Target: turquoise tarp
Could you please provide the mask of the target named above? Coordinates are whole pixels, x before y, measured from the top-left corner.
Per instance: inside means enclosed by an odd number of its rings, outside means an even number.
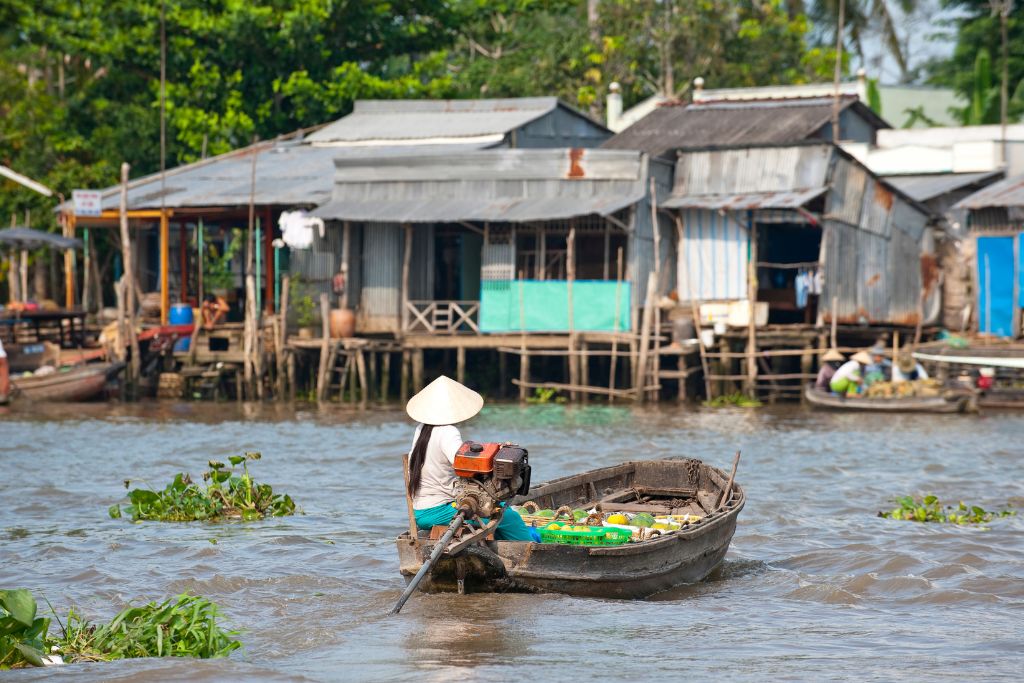
[[[486,281],[482,283],[479,325],[482,332],[568,332],[568,282],[558,280],[514,280],[510,281]],[[630,283],[603,281],[585,280],[573,282],[573,319],[575,331],[628,331],[630,327]],[[616,296],[617,288],[619,292],[619,323],[615,326]]]

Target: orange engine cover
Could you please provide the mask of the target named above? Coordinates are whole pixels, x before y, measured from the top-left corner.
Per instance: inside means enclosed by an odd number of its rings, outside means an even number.
[[[493,471],[495,457],[500,448],[500,444],[494,443],[478,443],[466,441],[457,452],[454,461],[454,469],[457,476],[471,478],[478,474],[487,474]]]

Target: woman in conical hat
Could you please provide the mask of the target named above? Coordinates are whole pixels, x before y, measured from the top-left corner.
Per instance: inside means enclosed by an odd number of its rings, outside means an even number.
[[[821,359],[821,366],[815,382],[815,388],[821,391],[830,392],[830,384],[832,379],[839,367],[845,363],[845,356],[837,350],[833,348],[825,353]]]
[[[457,452],[464,442],[461,432],[456,425],[466,421],[478,414],[483,405],[483,398],[476,392],[446,376],[442,375],[409,400],[406,407],[407,414],[418,422],[409,459],[410,476],[408,493],[412,498],[415,517],[419,528],[427,530],[436,525],[448,526],[455,516],[456,476],[453,464]],[[506,507],[494,536],[501,540],[526,541],[539,541],[539,533],[525,525],[520,515]]]

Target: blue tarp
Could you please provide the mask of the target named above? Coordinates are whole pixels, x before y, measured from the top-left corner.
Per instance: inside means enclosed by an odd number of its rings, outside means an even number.
[[[1024,274],[1014,272],[1014,246],[1015,238],[1011,236],[979,237],[977,243],[979,302],[979,332],[1008,337],[1015,336],[1013,328],[1014,310],[1014,282]]]
[[[559,280],[514,280],[510,281],[486,281],[482,283],[479,325],[482,332],[568,332],[568,282]],[[573,331],[628,331],[630,327],[630,283],[586,280],[573,282]],[[619,292],[619,323],[615,326],[616,296],[617,288]]]

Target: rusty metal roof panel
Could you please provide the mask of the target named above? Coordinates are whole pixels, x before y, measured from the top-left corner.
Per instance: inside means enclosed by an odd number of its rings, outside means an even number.
[[[988,186],[958,202],[953,208],[973,210],[993,208],[1024,209],[1024,173],[1001,181]]]

